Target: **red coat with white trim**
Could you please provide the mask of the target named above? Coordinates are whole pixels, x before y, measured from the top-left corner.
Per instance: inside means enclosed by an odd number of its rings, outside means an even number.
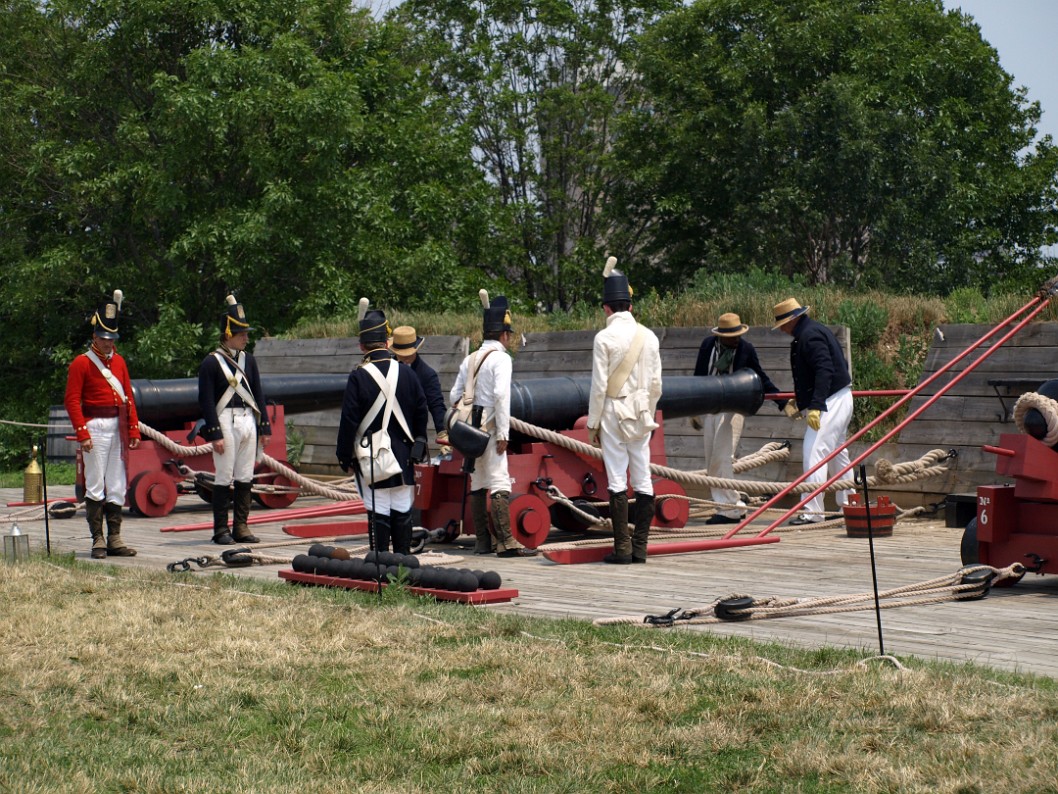
[[[90,438],[84,407],[108,408],[122,406],[122,400],[87,354],[81,354],[74,359],[69,368],[64,404],[79,443]],[[139,422],[127,366],[123,358],[115,352],[110,359],[100,358],[120,382],[128,399],[127,405],[128,433],[130,439],[140,439]]]

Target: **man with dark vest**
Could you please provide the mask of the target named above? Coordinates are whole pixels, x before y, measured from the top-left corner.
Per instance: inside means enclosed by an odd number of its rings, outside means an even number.
[[[828,327],[808,317],[809,307],[802,307],[797,300],[790,298],[774,306],[775,328],[793,337],[791,348],[791,368],[793,376],[795,399],[786,410],[804,414],[808,426],[803,443],[803,467],[806,472],[844,444],[853,411],[853,401],[849,368],[840,344]],[[789,523],[795,526],[824,521],[823,493],[801,505],[804,513]],[[821,483],[848,465],[850,460],[846,449],[808,478],[809,482]],[[846,505],[850,491],[839,491],[836,495],[838,506]]]
[[[251,330],[242,305],[230,293],[226,298],[226,309],[220,320],[220,343],[216,350],[204,358],[199,368],[198,389],[199,408],[205,424],[200,434],[213,444],[214,479],[212,496],[213,514],[213,542],[220,545],[259,543],[248,527],[254,469],[263,447],[263,437],[272,435],[257,362],[246,349]],[[233,505],[231,531],[228,527],[229,503]]]
[[[742,369],[750,369],[759,375],[765,393],[775,393],[780,391],[761,367],[755,347],[742,337],[750,328],[742,323],[738,314],[725,313],[701,345],[693,375],[698,376],[719,376],[731,374]],[[733,479],[733,458],[737,444],[735,426],[742,416],[731,412],[706,414],[692,420],[692,424],[703,432],[705,467],[711,477]],[[731,489],[711,488],[712,500],[722,506],[704,523],[709,524],[737,523],[744,517],[745,503],[741,502],[737,491]],[[788,401],[780,400],[775,402],[782,410]]]
[[[127,487],[127,449],[137,449],[141,437],[128,369],[124,360],[115,350],[115,340],[119,339],[118,322],[123,293],[115,289],[112,299],[92,316],[93,336],[88,352],[75,357],[69,368],[64,403],[79,444],[84,468],[86,514],[92,538],[91,557],[98,559],[110,556],[134,556],[137,552],[125,545],[121,537],[122,513]],[[107,532],[105,541],[103,529],[104,518]]]
[[[601,446],[609,489],[610,515],[614,533],[614,550],[603,559],[612,564],[646,563],[650,522],[654,516],[654,494],[650,467],[650,440],[652,431],[658,426],[654,419],[657,404],[662,392],[662,371],[658,339],[654,333],[637,322],[631,312],[632,290],[625,275],[614,269],[616,258],[609,256],[604,269],[603,307],[607,326],[596,334],[593,345],[593,362],[587,426],[592,443]],[[628,490],[629,478],[635,497],[634,530],[630,533],[628,521]]]
[[[360,348],[364,355],[363,360],[350,374],[344,395],[336,446],[336,456],[343,471],[355,470],[358,490],[366,506],[375,551],[388,551],[392,540],[393,552],[411,554],[412,526],[412,510],[415,490],[413,464],[426,455],[425,444],[429,416],[426,397],[419,379],[410,367],[400,363],[388,347],[390,331],[384,312],[370,309],[368,298],[361,298],[359,314]],[[379,430],[388,436],[389,450],[400,470],[382,478],[373,468],[376,458],[373,443],[382,439]],[[418,441],[422,448],[418,460],[413,460],[413,448]]]
[[[401,326],[394,329],[390,347],[398,361],[410,367],[418,377],[424,391],[429,412],[434,424],[437,442],[444,454],[450,451],[445,423],[446,406],[438,373],[417,353],[424,341],[424,337],[418,336],[413,326]]]
[[[479,295],[483,308],[483,342],[479,349],[464,359],[450,394],[450,400],[453,406],[462,400],[465,392],[473,398],[473,405],[480,410],[481,418],[480,427],[490,435],[483,454],[477,458],[470,480],[470,497],[471,519],[475,532],[475,554],[491,554],[494,550],[499,557],[527,557],[536,555],[538,550],[525,548],[512,536],[510,518],[511,479],[508,472],[507,451],[510,434],[510,406],[513,363],[508,350],[514,339],[508,302],[503,295],[490,300],[487,290],[481,289]],[[489,532],[490,512],[494,535]]]

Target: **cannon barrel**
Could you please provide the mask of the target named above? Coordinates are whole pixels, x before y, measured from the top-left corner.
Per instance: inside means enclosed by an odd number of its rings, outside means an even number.
[[[197,421],[201,416],[198,400],[198,382],[196,378],[158,380],[142,379],[132,380],[132,389],[139,417],[146,424],[161,430],[180,429],[185,423]],[[283,405],[287,415],[341,407],[348,376],[341,374],[274,374],[261,376],[263,390],[268,402]]]
[[[729,412],[745,415],[754,415],[764,402],[763,386],[758,374],[746,368],[727,376],[663,376],[662,395],[657,406],[665,417],[671,419],[706,414]],[[552,430],[571,429],[579,417],[588,414],[591,378],[586,376],[578,377],[563,376],[512,381],[511,415],[528,423]]]
[[[663,391],[658,407],[668,419],[705,414],[727,412],[754,415],[764,401],[763,387],[757,374],[750,370],[742,370],[731,375],[719,376],[663,376]],[[557,377],[516,380],[512,382],[511,415],[528,423],[554,430],[572,429],[577,419],[588,412],[591,377]],[[140,379],[132,381],[133,394],[141,421],[160,430],[173,430],[200,419],[197,378],[156,380]],[[262,375],[262,386],[269,403],[283,404],[286,414],[292,414],[341,407],[348,376],[343,374]]]

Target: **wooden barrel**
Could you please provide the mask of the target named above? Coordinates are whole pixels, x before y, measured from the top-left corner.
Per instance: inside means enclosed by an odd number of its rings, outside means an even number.
[[[67,436],[74,436],[74,430],[63,405],[49,407],[48,427],[46,437],[46,451],[49,461],[74,462],[78,445],[75,441],[67,440]]]
[[[896,507],[887,496],[882,496],[868,507],[862,506],[860,495],[855,493],[850,495],[848,504],[843,507],[847,536],[858,538],[865,538],[869,537],[868,526],[868,515],[870,520],[870,533],[875,537],[888,537],[892,535],[895,522]]]

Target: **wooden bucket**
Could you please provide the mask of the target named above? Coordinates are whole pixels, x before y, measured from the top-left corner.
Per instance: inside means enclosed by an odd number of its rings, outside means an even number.
[[[849,496],[848,504],[843,507],[847,536],[857,538],[868,538],[868,514],[870,519],[870,532],[875,537],[888,537],[892,535],[895,522],[896,507],[887,496],[882,496],[868,507],[862,505],[860,494],[854,493]]]

